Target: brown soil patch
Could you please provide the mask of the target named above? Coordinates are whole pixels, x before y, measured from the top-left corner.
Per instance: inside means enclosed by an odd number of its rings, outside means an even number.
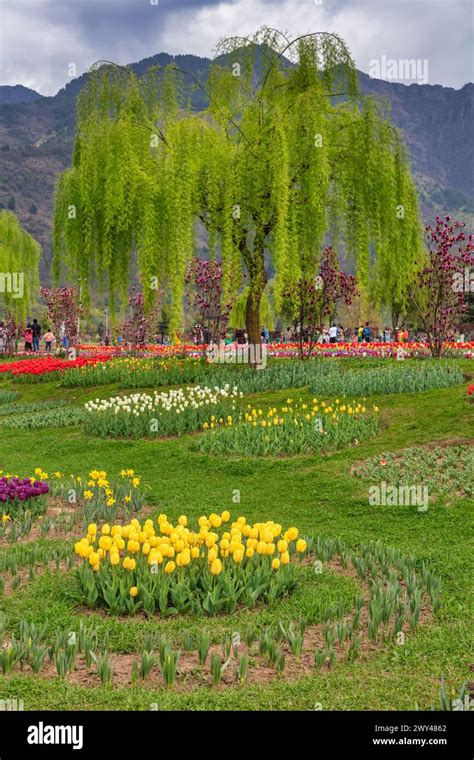
[[[42,520],[35,518],[30,532],[26,535],[19,538],[13,544],[9,543],[6,535],[0,537],[0,547],[9,547],[21,544],[28,544],[43,538],[79,539],[85,534],[81,526],[83,514],[80,506],[67,506],[61,499],[50,499],[46,510],[41,518],[49,517],[53,519],[63,516],[76,514],[76,519],[73,529],[68,531],[61,530],[61,525],[56,526],[52,525],[46,534],[42,534],[40,526]],[[140,520],[145,519],[157,508],[150,506],[143,506],[139,514],[134,513],[130,518],[136,517]],[[116,524],[124,524],[124,519],[118,518]]]

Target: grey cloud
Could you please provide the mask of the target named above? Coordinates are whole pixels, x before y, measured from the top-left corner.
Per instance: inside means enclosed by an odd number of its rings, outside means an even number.
[[[471,61],[472,49],[472,17],[469,0],[322,0],[322,4],[316,0],[158,0],[158,6],[150,0],[1,0],[1,84],[24,84],[47,94],[53,94],[68,81],[68,64],[75,63],[78,75],[88,69],[94,61],[105,58],[124,63],[141,59],[162,51],[211,56],[219,37],[234,34],[249,34],[264,24],[287,31],[293,35],[315,30],[336,31],[346,40],[360,69],[367,72],[372,59],[384,57],[398,59],[427,59],[429,64],[429,82],[459,87],[472,79]]]

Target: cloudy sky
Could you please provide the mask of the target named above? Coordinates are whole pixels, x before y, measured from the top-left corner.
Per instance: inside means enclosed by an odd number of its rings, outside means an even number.
[[[471,0],[0,0],[0,84],[23,84],[47,95],[53,94],[66,83],[74,69],[79,75],[100,59],[109,59],[122,64],[136,61],[162,51],[173,54],[188,53],[211,57],[218,39],[223,36],[246,35],[265,25],[296,35],[314,31],[336,31],[346,40],[359,69],[368,73],[374,61],[415,59],[428,82],[458,88],[474,78],[472,65],[473,7]],[[381,78],[390,78],[410,84],[401,68],[386,66],[380,69]]]

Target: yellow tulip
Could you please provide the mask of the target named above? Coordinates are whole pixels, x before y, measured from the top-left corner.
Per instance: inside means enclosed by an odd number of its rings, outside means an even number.
[[[286,534],[288,538],[289,541],[293,541],[297,539],[298,535],[298,529],[294,527],[290,527],[292,528],[289,528]]]
[[[307,542],[303,539],[299,539],[296,543],[296,548],[297,552],[302,553],[306,550],[307,546]]]
[[[223,566],[221,560],[220,560],[216,558],[212,563],[210,568],[213,575],[218,575],[222,572]]]
[[[176,567],[175,562],[171,561],[168,561],[165,567],[165,572],[168,574],[172,573],[175,569]]]
[[[131,597],[134,598],[138,595],[138,588],[135,586],[134,586],[130,588],[130,592],[129,592]]]

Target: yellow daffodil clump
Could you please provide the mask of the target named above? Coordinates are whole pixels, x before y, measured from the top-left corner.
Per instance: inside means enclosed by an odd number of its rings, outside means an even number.
[[[132,512],[139,512],[143,504],[145,496],[145,489],[142,484],[142,479],[134,469],[125,468],[120,471],[119,476],[110,477],[106,470],[93,468],[85,479],[72,474],[67,478],[60,473],[54,473],[53,477],[49,482],[51,495],[68,500],[71,493],[75,494],[76,502],[83,502],[83,508],[86,519],[93,520],[116,520],[119,514],[131,517]]]
[[[141,607],[150,615],[158,607],[162,614],[169,614],[169,610],[180,612],[204,610],[210,614],[236,609],[238,603],[253,605],[260,598],[272,599],[290,590],[294,584],[294,564],[307,550],[307,544],[295,526],[284,530],[281,524],[271,521],[249,524],[243,515],[231,522],[228,510],[200,517],[194,529],[189,527],[187,515],[181,515],[174,525],[165,514],[160,514],[155,524],[150,518],[141,524],[137,518],[124,525],[104,523],[100,528],[95,522],[88,525],[87,534],[75,544],[75,553],[84,561],[76,571],[76,586],[73,596],[79,601],[108,608],[113,612],[133,612]]]

